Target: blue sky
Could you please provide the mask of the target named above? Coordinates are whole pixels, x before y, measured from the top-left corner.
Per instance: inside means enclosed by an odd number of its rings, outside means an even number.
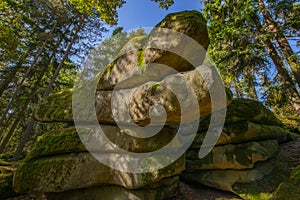
[[[118,26],[124,27],[124,30],[128,30],[143,27],[153,27],[159,22],[169,13],[182,11],[187,10],[199,10],[201,7],[200,0],[174,0],[175,4],[167,10],[162,9],[158,7],[158,3],[154,2],[150,0],[127,0],[123,7],[119,9],[119,22]]]

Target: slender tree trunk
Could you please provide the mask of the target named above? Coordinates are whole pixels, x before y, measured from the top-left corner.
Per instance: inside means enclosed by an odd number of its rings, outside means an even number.
[[[253,74],[250,70],[246,70],[245,72],[245,76],[246,74],[249,90],[249,97],[253,99],[258,101],[258,97],[257,92],[255,87],[255,83]]]
[[[78,34],[81,29],[82,26],[84,21],[84,16],[82,15],[80,19],[80,23],[75,32],[72,38],[64,55],[58,66],[55,71],[55,72],[50,81],[44,93],[43,98],[47,97],[49,94],[57,77],[58,77],[60,70],[63,68],[65,60],[66,60],[68,56],[73,45],[77,39]]]
[[[286,94],[289,99],[289,101],[294,108],[300,117],[300,96],[293,81],[285,67],[283,62],[279,55],[277,54],[276,49],[273,43],[267,38],[263,38],[264,42],[268,50],[270,56],[278,72],[278,75],[284,88],[286,92]],[[262,33],[263,33],[263,28],[261,24],[257,15],[253,15],[252,18],[258,30]]]
[[[236,97],[239,98],[243,98],[243,93],[241,91],[239,85],[238,87],[239,82],[237,78],[235,78],[235,80],[233,82],[235,90]]]
[[[14,122],[12,126],[10,128],[7,134],[1,143],[0,148],[0,154],[2,154],[9,141],[13,134],[15,129],[16,129],[24,113],[24,112],[27,108],[34,95],[31,95],[26,101],[23,106],[21,111],[20,111],[16,117]]]
[[[80,31],[84,22],[84,16],[83,14],[80,18],[80,22],[77,28],[76,29],[74,34],[63,57],[58,66],[54,74],[45,91],[44,90],[43,98],[46,98],[49,94],[56,79],[57,78],[60,71],[64,65],[65,60],[66,60],[73,45],[77,39],[78,34]],[[33,117],[32,117],[28,124],[26,129],[22,135],[22,136],[16,151],[15,152],[13,156],[12,161],[17,161],[19,158],[27,141],[34,126],[35,122]]]
[[[6,107],[4,112],[0,120],[0,125],[1,127],[3,123],[9,110],[10,110],[19,92],[20,91],[23,84],[27,78],[31,70],[32,70],[36,63],[38,59],[42,53],[50,37],[54,31],[56,27],[57,23],[57,21],[53,26],[47,37],[44,42],[42,46],[37,54],[34,58],[33,62],[29,68],[26,71],[22,79],[18,85],[15,92],[14,92],[12,97],[10,101]]]
[[[16,66],[12,69],[11,69],[7,72],[8,74],[5,79],[1,82],[0,93],[0,97],[2,96],[5,90],[7,90],[9,85],[16,77],[17,72],[20,70],[24,61],[25,60],[21,59],[16,63]],[[27,55],[24,56],[27,57]]]
[[[277,23],[273,18],[263,1],[264,0],[258,0],[258,4],[260,8],[267,25],[266,27],[268,27],[269,31],[273,32],[276,40],[284,55],[288,63],[296,81],[296,82],[300,88],[300,65],[299,61],[297,57],[293,51],[289,43],[283,33],[281,33],[280,29]]]
[[[39,82],[37,81],[34,86],[30,95],[25,102],[22,107],[15,119],[14,123],[13,124],[10,128],[7,134],[3,140],[0,146],[0,154],[3,153],[4,150],[13,134],[19,123],[24,115],[24,111],[27,110],[28,106],[32,100],[34,98],[39,85]],[[37,80],[40,80],[42,79],[47,69],[47,67],[45,67],[41,74],[37,78]],[[53,52],[50,58],[47,66],[49,66],[53,57],[55,53]]]

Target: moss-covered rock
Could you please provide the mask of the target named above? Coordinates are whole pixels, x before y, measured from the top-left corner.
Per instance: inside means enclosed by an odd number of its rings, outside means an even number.
[[[225,124],[237,123],[238,122],[245,121],[249,121],[254,122],[259,124],[283,126],[282,122],[267,108],[261,103],[257,101],[249,99],[245,99],[237,98],[232,100],[231,104],[226,108],[226,113]],[[207,130],[210,120],[210,116],[205,117],[201,118],[199,127],[199,131]]]
[[[271,125],[266,125],[255,123],[248,121],[244,121],[242,122],[230,124],[226,124],[223,128],[222,132],[216,144],[217,145],[231,144],[235,144],[253,141],[270,140],[276,139],[280,143],[286,141],[289,135],[289,131],[283,127]],[[200,148],[207,133],[203,132],[197,134],[191,148]],[[215,144],[206,144],[208,146]]]
[[[87,152],[87,151],[78,134],[75,127],[71,127],[66,129],[62,129],[55,131],[47,133],[39,137],[33,148],[30,152],[25,159],[30,160],[43,157],[56,155],[63,154]],[[128,127],[128,129],[121,129],[117,126],[109,125],[101,125],[101,129],[102,129],[106,136],[112,143],[125,150],[138,153],[155,151],[163,147],[169,143],[177,133],[176,129],[168,128],[163,128],[160,132],[149,138],[139,138],[128,135],[129,132],[132,132],[131,127]],[[98,140],[102,139],[96,137],[100,134],[90,131],[85,134],[89,136],[87,138],[83,134],[81,138],[86,138],[85,142],[85,143],[89,142],[89,144],[95,144],[94,147],[90,146],[89,151],[102,151],[99,147],[99,142]],[[109,149],[109,146],[104,149]]]
[[[81,153],[77,154],[64,155],[41,158],[36,160],[25,162],[18,168],[15,174],[13,182],[13,187],[15,191],[21,193],[33,191],[40,192],[58,192],[104,185],[113,185],[122,186],[128,189],[138,189],[158,182],[165,178],[179,175],[184,170],[185,162],[184,156],[168,166],[159,170],[147,173],[131,173],[115,170],[101,163],[88,153]],[[121,155],[111,153],[101,154],[101,155],[110,157],[113,162],[118,162]]]
[[[283,183],[281,183],[275,192],[272,198],[270,199],[275,200],[285,200],[300,199],[300,166],[299,166],[295,168],[291,174],[290,179]]]
[[[100,73],[99,77],[99,81],[97,85],[97,90],[110,90],[114,89],[115,85],[127,81],[123,84],[123,88],[130,88],[142,83],[138,80],[135,80],[134,77],[141,73],[141,68],[145,68],[144,53],[144,47],[147,40],[149,36],[139,36],[133,38],[127,42],[117,56],[117,58],[113,61]]]
[[[140,86],[130,89],[124,89],[115,91],[113,101],[112,100],[113,91],[96,91],[95,108],[97,116],[99,122],[113,124],[117,122],[123,124],[129,125],[133,122],[140,125],[147,125],[151,122],[154,125],[172,125],[194,121],[198,119],[197,104],[202,116],[208,115],[212,112],[211,107],[211,101],[209,91],[214,89],[219,86],[215,83],[214,78],[218,76],[213,66],[205,65],[201,65],[199,68],[182,74],[176,74],[165,77],[161,82],[148,82]],[[72,116],[72,90],[68,90],[63,92],[49,96],[37,107],[35,114],[35,119],[42,122],[69,121],[73,121]],[[75,95],[77,99],[76,106],[82,109],[76,113],[76,117],[83,122],[88,122],[93,120],[91,105],[87,109],[86,102],[82,102],[80,96]],[[217,99],[214,104],[216,110],[226,107],[231,101],[230,93],[226,92],[225,102],[221,99]],[[154,105],[160,105],[164,107],[167,119],[163,118],[164,111],[161,109],[152,109]],[[174,94],[171,88],[175,88],[177,92]],[[150,118],[150,108],[154,117]],[[192,102],[196,100],[199,102]],[[179,104],[179,98],[181,101]],[[217,88],[219,90],[222,88]]]
[[[70,127],[72,128],[66,128],[55,131],[50,132],[43,135],[39,137],[38,138],[31,151],[26,157],[25,160],[27,161],[33,159],[49,156],[63,154],[85,152],[87,151],[83,144],[82,143],[78,135],[75,127]]]
[[[43,122],[68,122],[73,121],[72,106],[72,95],[73,89],[68,89],[70,90],[67,90],[50,95],[40,102],[35,110],[34,115],[35,120]]]
[[[124,46],[115,60],[107,66],[101,74],[97,90],[112,90],[118,83],[118,88],[131,88],[149,81],[158,81],[162,79],[166,76],[173,73],[191,70],[202,64],[205,56],[205,50],[208,48],[209,42],[205,18],[197,11],[185,11],[167,15],[160,23],[156,25],[155,29],[151,32],[149,36],[139,36],[131,39]],[[193,42],[204,49],[196,51],[196,47],[189,43],[182,35],[183,33],[186,37],[190,37]],[[182,53],[178,55],[175,53],[171,53],[172,49],[180,50]],[[192,56],[192,52],[200,52],[204,52],[202,56],[198,53],[197,56]],[[174,35],[166,32],[166,29],[178,33]],[[160,45],[163,44],[165,50],[161,50]],[[184,57],[189,57],[189,63]],[[163,32],[158,28],[164,28]]]
[[[132,200],[151,200],[166,199],[174,196],[178,193],[179,189],[179,184],[178,186],[179,181],[178,176],[174,176],[176,177],[166,178],[159,182],[152,185],[147,186],[147,188],[131,190],[129,190],[123,187],[117,186],[107,186],[88,188],[77,190],[68,191],[60,193],[47,193],[47,199],[50,200],[64,199],[65,200],[81,200],[85,199],[94,200],[104,199],[111,200],[121,200],[125,199]]]
[[[262,162],[256,163],[254,168],[245,170],[203,170],[188,172],[183,173],[182,178],[187,181],[194,181],[209,186],[219,189],[232,192],[241,196],[247,199],[250,197],[254,197],[265,196],[270,197],[272,192],[274,192],[280,183],[284,181],[288,177],[288,173],[285,166],[283,162],[277,163],[273,163],[269,161]]]
[[[274,156],[278,148],[278,144],[277,140],[266,140],[268,141],[252,142],[234,145],[217,146],[213,148],[211,152],[205,157],[201,159],[198,158],[199,150],[188,150],[186,154],[186,166],[187,170],[193,170],[216,169],[242,169],[253,168],[255,162],[264,161]]]

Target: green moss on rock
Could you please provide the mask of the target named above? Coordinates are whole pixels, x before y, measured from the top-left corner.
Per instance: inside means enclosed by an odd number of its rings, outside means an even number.
[[[289,135],[289,131],[283,127],[272,125],[266,125],[255,123],[248,121],[242,121],[242,122],[230,124],[226,124],[223,128],[222,132],[216,144],[216,145],[233,144],[243,143],[253,141],[271,140],[276,139],[280,143],[286,141]],[[206,134],[206,132],[197,133],[197,134],[193,143],[191,147],[194,148],[199,148],[202,144]],[[215,144],[206,144],[208,146]]]
[[[249,121],[254,122],[259,124],[270,125],[274,125],[283,127],[284,126],[282,122],[267,108],[261,103],[257,101],[249,99],[245,99],[237,98],[232,100],[231,104],[227,107],[226,113],[225,124],[237,123],[238,122],[245,121]],[[211,116],[207,116],[200,119],[199,130],[200,131],[207,130],[209,125]]]
[[[300,164],[299,166],[295,168],[291,174],[290,179],[287,181],[283,183],[281,183],[275,192],[272,198],[272,200],[285,200],[300,199]]]
[[[70,90],[67,90],[50,95],[40,102],[36,109],[34,113],[34,116],[35,120],[42,122],[68,122],[73,121],[72,108],[72,97],[73,89],[68,89]]]
[[[147,173],[134,173],[122,172],[111,168],[103,164],[97,160],[89,153],[81,153],[77,154],[63,155],[42,158],[35,160],[25,162],[18,168],[14,177],[13,185],[14,191],[21,193],[33,191],[40,192],[59,192],[76,189],[107,185],[115,185],[122,186],[129,189],[139,189],[158,182],[165,178],[179,175],[184,169],[185,160],[183,156],[168,166],[159,170]],[[117,162],[121,155],[110,153],[104,154]]]
[[[233,145],[217,146],[213,148],[211,152],[205,157],[201,159],[198,158],[198,154],[199,150],[187,150],[187,162],[186,164],[187,170],[193,170],[216,169],[244,169],[253,168],[254,164],[260,161],[264,161],[273,157],[276,152],[278,148],[278,144],[277,140],[266,140],[268,141],[252,142]]]
[[[75,153],[87,151],[83,144],[82,143],[78,135],[75,127],[71,127],[73,128],[62,129],[55,131],[50,132],[43,135],[38,138],[36,143],[35,143],[33,148],[26,158],[25,159],[25,160],[29,160],[47,156],[56,155],[60,154]]]

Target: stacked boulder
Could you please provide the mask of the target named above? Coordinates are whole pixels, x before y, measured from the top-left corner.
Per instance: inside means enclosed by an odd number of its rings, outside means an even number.
[[[211,113],[209,89],[213,88],[213,81],[207,82],[207,77],[212,79],[215,75],[212,67],[204,65],[200,66],[205,69],[206,74],[205,80],[194,67],[196,63],[198,67],[203,63],[204,57],[192,57],[187,61],[170,50],[184,48],[185,55],[193,54],[194,48],[186,48],[184,42],[181,37],[168,41],[170,34],[164,35],[160,32],[153,32],[149,38],[136,38],[125,45],[120,57],[107,66],[97,79],[95,98],[91,101],[95,104],[96,117],[104,133],[109,140],[123,150],[135,153],[151,152],[161,148],[168,144],[177,133],[177,129],[165,125],[179,125],[183,114],[187,122],[196,120],[189,99],[184,99],[185,91],[181,93],[187,113],[182,113],[177,98],[166,86],[170,83],[178,82],[179,75],[184,77],[195,93],[200,110],[202,115],[207,115]],[[174,196],[178,190],[178,177],[185,168],[185,156],[183,155],[171,164],[163,168],[143,173],[137,173],[117,170],[109,167],[94,158],[83,143],[75,126],[51,132],[39,137],[32,150],[15,174],[13,185],[15,192],[24,193],[33,191],[47,194],[48,199],[164,199]],[[74,107],[83,105],[86,101],[79,101],[71,106],[75,91],[71,89],[50,96],[40,103],[35,113],[35,120],[42,122],[64,122],[73,123]],[[205,21],[201,14],[196,11],[186,11],[169,15],[155,27],[160,28],[165,28],[185,34],[195,40],[202,48],[207,49],[209,43]],[[139,138],[130,136],[127,132],[133,123],[141,125],[163,126],[157,135],[147,138]],[[101,156],[111,158],[115,162],[121,164],[118,153],[110,149],[102,149],[95,144],[94,149]],[[160,109],[154,109],[152,115],[157,117],[150,117],[149,110],[158,104],[164,107],[167,119],[160,118]],[[88,116],[89,109],[80,111],[83,117],[79,116],[76,120],[84,123],[91,122]],[[135,49],[136,41],[145,42],[150,48]],[[96,138],[90,137],[98,134],[91,131],[85,136],[91,143]],[[156,43],[165,43],[164,50],[154,48]],[[224,108],[223,102],[216,102],[216,109]],[[225,103],[230,103],[231,97],[228,92]],[[111,105],[112,95],[116,95],[115,102]],[[177,70],[180,74],[174,72],[171,68]],[[117,126],[116,123],[121,123],[122,127]],[[128,107],[129,114],[125,113]],[[164,68],[165,64],[169,68]]]
[[[199,160],[198,154],[200,148],[204,148],[215,144],[204,144],[203,142],[209,122],[209,117],[206,117],[201,120],[199,131],[194,142],[186,154],[186,169],[181,178],[186,181],[198,182],[205,185],[232,192],[244,197],[251,195],[261,200],[260,194],[274,192],[279,183],[282,182],[287,173],[285,167],[273,159],[276,155],[279,144],[287,140],[289,133],[283,126],[281,122],[275,117],[271,111],[266,108],[259,102],[247,99],[233,99],[231,104],[227,108],[227,113],[223,130],[216,144],[207,156]]]

